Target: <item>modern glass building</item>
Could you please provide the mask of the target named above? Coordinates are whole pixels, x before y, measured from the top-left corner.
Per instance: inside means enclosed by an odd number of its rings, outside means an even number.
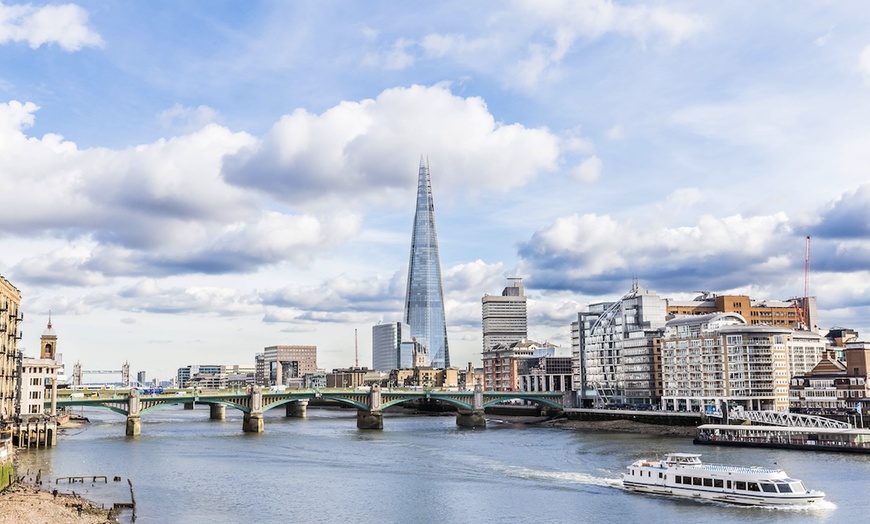
[[[430,363],[433,368],[449,368],[450,364],[438,246],[435,222],[434,206],[428,162],[421,157],[419,172],[417,198],[411,245],[407,289],[404,312],[404,320],[410,327],[412,337],[427,349],[430,357]]]
[[[382,323],[372,327],[372,369],[378,371],[389,372],[394,369],[409,368],[413,367],[413,343],[410,336],[410,328],[407,324],[400,322]]]

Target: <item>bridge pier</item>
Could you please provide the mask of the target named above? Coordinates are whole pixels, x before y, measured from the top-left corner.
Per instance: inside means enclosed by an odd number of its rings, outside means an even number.
[[[226,406],[222,404],[210,404],[210,420],[218,420],[222,421],[225,420],[226,412]]]
[[[286,404],[286,417],[299,418],[306,418],[307,412],[308,400],[300,400]]]
[[[486,420],[484,410],[479,410],[475,409],[470,411],[462,410],[457,411],[456,418],[456,422],[457,426],[465,427],[482,428],[486,428]]]
[[[141,421],[140,417],[141,409],[141,403],[138,390],[139,389],[133,388],[129,390],[128,401],[128,405],[126,427],[126,436],[139,436],[141,433]]]
[[[133,415],[131,414],[127,416],[126,425],[126,436],[139,436],[141,433],[141,419],[139,415]]]
[[[243,426],[243,431],[246,432],[261,433],[264,431],[263,414],[262,412],[252,412],[248,413],[244,413]]]
[[[383,412],[379,410],[367,411],[369,410],[358,409],[357,416],[357,425],[358,429],[383,430]]]
[[[256,386],[251,389],[250,399],[251,411],[244,413],[243,422],[243,432],[262,433],[264,430],[263,415],[263,406],[262,387]]]
[[[185,402],[184,404],[183,402],[184,410],[193,410],[195,407],[195,403],[193,402]]]

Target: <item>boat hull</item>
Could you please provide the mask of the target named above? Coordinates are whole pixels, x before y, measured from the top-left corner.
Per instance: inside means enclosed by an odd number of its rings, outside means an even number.
[[[775,498],[767,496],[756,496],[716,491],[708,491],[697,489],[644,484],[623,480],[624,488],[630,491],[695,500],[711,501],[746,506],[799,506],[812,504],[823,499],[824,495],[811,494],[790,496],[779,496]]]

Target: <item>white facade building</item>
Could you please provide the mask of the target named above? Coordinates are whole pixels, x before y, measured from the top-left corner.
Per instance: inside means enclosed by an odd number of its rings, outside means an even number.
[[[730,407],[739,406],[747,410],[761,410],[782,411],[788,409],[789,366],[788,342],[793,330],[781,327],[748,324],[743,316],[736,313],[714,313],[668,320],[661,343],[663,393],[662,405],[665,410],[710,411],[721,411],[726,403]]]
[[[482,299],[482,316],[483,350],[487,351],[499,344],[509,344],[527,339],[528,326],[527,315],[527,303],[521,278],[509,278],[511,284],[505,288],[500,296],[485,295]]]
[[[51,359],[22,358],[22,373],[20,379],[20,417],[24,420],[49,413],[44,404],[52,400],[52,395],[56,395],[57,364]]]

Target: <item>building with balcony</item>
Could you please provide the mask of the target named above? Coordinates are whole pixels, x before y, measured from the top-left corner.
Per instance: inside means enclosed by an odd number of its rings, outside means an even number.
[[[642,288],[635,282],[631,291],[617,301],[589,304],[588,311],[578,313],[578,320],[572,324],[572,359],[573,390],[577,392],[578,405],[586,407],[625,403],[658,403],[661,397],[660,338],[666,319],[666,301],[653,292]]]
[[[24,318],[20,310],[21,292],[0,274],[0,424],[11,421],[16,411],[15,406],[17,366],[17,342],[20,338],[18,323]]]
[[[725,405],[732,407],[739,406],[746,410],[761,410],[782,411],[788,409],[788,342],[793,330],[781,327],[762,325],[749,325],[743,317],[736,313],[715,313],[674,319],[667,322],[661,341],[662,378],[663,386],[662,407],[667,410],[701,411],[705,410],[722,411]]]

